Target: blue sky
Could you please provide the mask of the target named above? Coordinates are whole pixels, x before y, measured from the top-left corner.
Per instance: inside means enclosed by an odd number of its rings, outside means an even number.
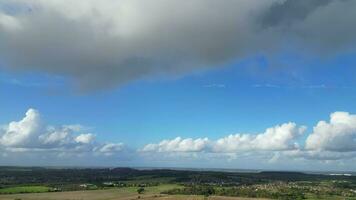
[[[310,63],[312,70],[298,69],[294,70],[297,75],[282,71],[272,72],[268,75],[255,75],[263,72],[266,68],[270,67],[266,58],[257,57],[244,62],[239,62],[217,69],[204,71],[177,78],[166,78],[159,77],[149,80],[136,81],[118,88],[86,94],[79,93],[73,90],[61,80],[51,80],[51,75],[46,75],[7,74],[3,76],[1,86],[1,105],[3,112],[9,114],[1,116],[1,123],[5,124],[14,119],[20,119],[25,111],[29,108],[34,108],[40,110],[50,124],[64,124],[68,123],[81,124],[92,127],[100,139],[127,143],[139,147],[145,144],[179,136],[196,138],[201,137],[218,138],[224,135],[235,133],[257,133],[273,125],[291,121],[311,127],[319,120],[327,120],[330,113],[337,111],[347,111],[355,114],[356,88],[351,77],[354,72],[353,66],[356,60],[345,58]],[[245,71],[246,62],[252,62],[262,69],[255,74]],[[13,83],[14,78],[22,84]],[[294,60],[292,65],[298,65]]]
[[[200,167],[202,161],[208,167],[249,168],[312,170],[356,170],[352,164],[356,158],[356,72],[355,41],[353,25],[345,16],[334,17],[335,24],[330,27],[324,17],[356,5],[352,2],[336,1],[331,3],[300,1],[305,3],[299,4],[290,0],[280,3],[271,0],[265,2],[240,0],[230,4],[231,9],[219,3],[199,1],[189,7],[184,16],[180,12],[170,13],[166,9],[188,5],[174,0],[168,3],[157,1],[148,4],[144,12],[133,12],[143,9],[136,1],[123,1],[119,3],[108,0],[101,2],[72,3],[70,8],[60,1],[20,1],[16,4],[0,2],[0,39],[4,42],[0,47],[0,147],[3,153],[0,157],[0,164],[29,165],[106,165],[190,167]],[[300,15],[282,13],[280,8],[297,10]],[[102,14],[99,18],[90,11],[91,6]],[[215,16],[220,9],[226,10],[224,15]],[[116,15],[117,9],[122,13],[121,18]],[[352,9],[344,12],[352,16]],[[38,153],[44,151],[54,153]]]

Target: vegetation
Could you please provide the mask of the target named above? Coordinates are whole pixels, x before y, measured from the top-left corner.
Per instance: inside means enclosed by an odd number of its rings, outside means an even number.
[[[137,198],[137,193],[142,198],[148,195],[159,197],[168,195],[174,197],[183,197],[187,195],[199,197],[198,199],[213,199],[218,196],[249,198],[284,199],[291,199],[295,200],[302,199],[343,199],[356,200],[356,176],[345,176],[341,175],[336,176],[317,174],[310,174],[294,172],[258,172],[254,173],[230,172],[202,171],[158,170],[140,170],[125,168],[67,169],[37,168],[0,167],[0,200],[6,194],[36,193],[51,192],[51,194],[61,191],[60,195],[66,195],[65,191],[81,191],[85,194],[98,195],[104,196],[107,194],[113,194],[112,200],[117,195],[122,196],[133,195],[132,198]],[[85,199],[92,196],[85,196],[76,199]],[[16,195],[9,198],[12,200],[18,197]],[[22,195],[19,199],[24,199]]]
[[[16,187],[12,187],[4,188],[0,189],[0,194],[8,194],[25,193],[34,193],[49,192],[53,189],[50,188],[45,186],[20,186]]]
[[[141,194],[146,190],[142,187],[141,187],[137,189],[138,194]]]

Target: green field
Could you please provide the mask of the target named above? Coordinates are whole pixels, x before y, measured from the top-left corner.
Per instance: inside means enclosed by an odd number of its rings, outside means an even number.
[[[48,192],[52,189],[51,188],[44,186],[17,186],[19,187],[14,187],[4,188],[0,189],[0,194],[9,194],[26,193],[39,193]]]
[[[159,194],[163,191],[179,187],[183,187],[178,185],[172,184],[168,184],[164,185],[150,187],[146,187],[144,194],[138,194],[137,191],[138,187],[130,187],[110,189],[100,190],[89,190],[81,191],[61,192],[38,193],[16,194],[0,195],[0,200],[16,200],[14,199],[23,200],[128,200],[139,199],[152,200],[156,199],[167,200],[207,200],[205,199],[214,200],[253,200],[253,199],[234,197],[218,197],[214,196],[207,198],[203,196],[195,195],[167,195]],[[257,200],[263,200],[261,199],[254,199]]]
[[[138,187],[128,187],[111,189],[95,190],[76,191],[68,192],[50,192],[51,188],[43,186],[23,186],[19,187],[13,187],[0,189],[0,199],[12,199],[10,200],[19,199],[46,199],[62,199],[62,197],[66,199],[103,199],[103,200],[119,198],[124,197],[137,197],[138,195],[137,191]],[[160,195],[161,192],[172,189],[177,188],[181,188],[181,186],[174,184],[166,184],[162,185],[149,187],[145,187],[144,193],[140,196],[151,196]]]
[[[17,199],[26,200],[115,200],[138,199],[138,198],[142,199],[151,200],[155,199],[176,200],[207,200],[205,199],[214,200],[245,200],[249,199],[253,200],[254,198],[231,197],[227,197],[211,196],[207,198],[203,196],[199,195],[167,195],[161,194],[161,192],[176,188],[181,188],[184,186],[173,184],[164,184],[162,185],[149,187],[145,187],[145,190],[143,194],[138,194],[137,191],[138,187],[129,187],[98,190],[70,191],[72,192],[46,192],[52,189],[47,187],[41,186],[30,186],[14,187],[3,189],[1,189],[2,195],[0,195],[0,200],[13,200]],[[311,195],[307,195],[307,199],[314,200],[318,199],[335,200],[342,200],[346,197],[331,196],[325,195],[319,196]],[[347,198],[345,199],[350,200],[356,200],[356,198]],[[21,193],[27,193],[25,194],[19,194]]]
[[[0,200],[13,200],[17,199],[26,200],[97,200],[152,199],[160,199],[173,200],[182,199],[238,200],[251,198],[288,199],[308,199],[313,200],[317,199],[336,200],[356,200],[356,176],[336,176],[317,174],[309,174],[298,172],[260,172],[256,173],[201,171],[167,170],[139,170],[128,168],[63,169],[31,168],[27,169],[6,167],[0,169]]]
[[[180,185],[174,184],[161,184],[163,185],[155,186],[145,187],[144,193],[140,194],[137,193],[137,189],[140,187],[128,187],[107,189],[95,190],[72,191],[68,192],[50,192],[51,188],[43,186],[29,186],[13,187],[0,189],[0,200],[13,200],[17,199],[26,200],[113,200],[136,199],[148,199],[146,200],[155,199],[178,200],[190,199],[193,200],[203,200],[207,199],[214,200],[241,200],[252,199],[254,198],[230,197],[226,197],[212,196],[207,198],[203,196],[199,195],[171,195],[161,194],[162,192],[173,189],[177,188],[181,188],[185,187]],[[310,194],[306,195],[306,199],[314,200],[318,199],[335,200],[344,200],[345,197],[336,196],[328,195],[322,195],[318,196]],[[349,197],[351,198],[346,198],[348,200],[356,200],[356,198]]]

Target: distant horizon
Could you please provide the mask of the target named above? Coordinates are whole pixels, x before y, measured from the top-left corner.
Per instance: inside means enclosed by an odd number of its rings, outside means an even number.
[[[356,171],[335,171],[331,170],[329,171],[307,170],[297,170],[275,169],[247,169],[225,168],[215,168],[181,167],[150,167],[116,166],[24,166],[19,165],[17,166],[11,166],[1,165],[0,168],[6,167],[13,168],[21,167],[26,168],[40,168],[51,169],[55,168],[60,169],[108,169],[123,168],[141,170],[166,170],[189,171],[209,171],[214,172],[212,171],[221,172],[253,173],[268,172],[291,172],[291,173],[295,172],[299,173],[316,174],[320,174],[331,175],[332,173],[336,173],[337,175],[350,174],[350,172],[352,176],[356,176]]]

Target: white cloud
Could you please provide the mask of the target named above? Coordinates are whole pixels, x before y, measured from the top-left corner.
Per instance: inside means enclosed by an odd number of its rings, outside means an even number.
[[[184,139],[178,137],[172,140],[164,140],[157,144],[149,144],[145,146],[142,150],[144,152],[149,152],[153,151],[160,152],[197,152],[205,150],[209,144],[209,140],[206,138],[201,138],[194,140],[190,138]]]
[[[250,151],[254,151],[265,150],[269,151],[288,150],[298,148],[296,141],[297,138],[305,132],[306,128],[303,126],[299,127],[294,123],[285,123],[285,124],[274,126],[276,127],[268,128],[265,132],[256,135],[248,134],[240,134],[230,135],[221,139],[217,140],[214,146],[214,152],[229,152]]]
[[[82,143],[87,144],[92,142],[95,138],[95,136],[94,135],[89,133],[90,134],[81,134],[75,138],[75,141],[79,143]]]
[[[3,132],[1,135],[0,141],[2,145],[7,146],[16,147],[20,146],[33,145],[32,143],[36,136],[38,136],[42,130],[41,127],[40,115],[39,115],[38,111],[37,111],[33,109],[29,109],[26,113],[26,116],[21,120],[17,122],[15,121],[11,122],[6,128],[4,128]]]
[[[268,128],[263,132],[258,134],[234,134],[215,140],[211,140],[207,138],[184,138],[178,137],[174,139],[148,144],[137,151],[132,151],[122,143],[103,143],[96,141],[94,134],[85,132],[86,128],[80,125],[72,125],[54,126],[46,125],[41,118],[40,113],[34,109],[29,109],[23,119],[11,122],[6,125],[0,126],[0,149],[5,158],[22,156],[24,157],[37,155],[39,159],[45,156],[47,160],[54,157],[69,158],[78,157],[89,159],[95,156],[99,159],[115,156],[121,159],[141,159],[154,162],[178,162],[176,158],[182,159],[180,163],[197,161],[204,162],[220,162],[233,163],[242,160],[252,160],[256,163],[270,165],[277,165],[288,160],[296,163],[306,161],[312,163],[328,161],[332,162],[341,161],[348,163],[356,159],[356,124],[356,115],[345,112],[336,112],[331,114],[329,122],[321,121],[317,123],[312,132],[304,142],[300,136],[305,133],[306,128],[291,122]]]
[[[298,148],[296,141],[297,138],[304,133],[306,128],[303,126],[299,127],[294,123],[287,123],[270,128],[269,128],[263,133],[255,135],[249,134],[238,134],[232,135],[219,139],[216,141],[211,141],[207,138],[199,138],[195,140],[190,138],[184,139],[178,137],[172,140],[164,140],[157,144],[148,144],[140,151],[147,152],[204,152],[202,151],[220,153],[236,153],[246,151],[278,151],[289,150]]]
[[[74,139],[76,132],[76,126],[68,126],[56,127],[47,125],[42,122],[40,114],[37,110],[33,109],[29,109],[26,113],[25,117],[21,120],[17,122],[15,121],[10,123],[1,135],[1,144],[7,147],[16,148],[56,148],[76,144]]]
[[[306,132],[306,127],[297,125],[291,122],[265,129],[265,132],[258,134],[233,134],[213,141],[206,138],[203,139],[199,138],[195,140],[189,138],[187,139],[178,138],[171,140],[164,140],[157,144],[149,144],[139,151],[144,152],[169,153],[181,152],[179,153],[197,153],[218,154],[222,156],[237,157],[246,154],[256,157],[258,155],[272,155],[269,160],[275,162],[281,157],[285,156],[291,159],[297,159],[302,158],[307,160],[326,161],[352,159],[356,158],[356,115],[350,114],[346,112],[335,112],[330,115],[330,122],[321,121],[313,128],[313,132],[309,134],[305,141],[300,140],[302,135]]]
[[[343,160],[347,160],[351,161],[351,160],[356,158],[356,152],[341,152],[337,151],[317,150],[310,150],[302,149],[299,149],[295,150],[283,152],[282,151],[283,155],[284,155],[290,158],[301,158],[305,160],[311,160],[324,161]]]
[[[325,151],[323,150],[330,151],[345,152],[356,151],[356,115],[353,115],[346,112],[335,112],[330,115],[330,122],[320,121],[313,129],[313,133],[307,138],[306,143],[306,149],[312,150]]]
[[[70,130],[78,132],[81,131],[87,130],[88,128],[83,126],[79,124],[73,124],[71,125],[63,125],[63,128],[69,129]]]
[[[69,143],[71,139],[70,136],[71,136],[69,131],[65,129],[56,129],[52,127],[47,129],[48,132],[42,135],[40,135],[38,139],[40,140],[42,144],[47,145],[63,145]]]
[[[111,143],[109,144],[102,144],[99,142],[95,141],[95,135],[90,133],[82,133],[86,128],[80,125],[65,125],[58,127],[47,125],[42,122],[39,112],[34,109],[30,109],[26,112],[26,116],[22,120],[10,122],[8,125],[3,126],[0,130],[0,148],[10,152],[45,152],[72,153],[76,152],[77,154],[85,152],[88,153],[95,153],[96,149],[99,152],[112,155],[121,151],[124,150],[124,145]]]
[[[94,147],[94,151],[100,154],[108,155],[112,155],[123,151],[124,149],[125,151],[125,145],[122,143],[108,143],[101,146],[99,146],[95,148]]]

